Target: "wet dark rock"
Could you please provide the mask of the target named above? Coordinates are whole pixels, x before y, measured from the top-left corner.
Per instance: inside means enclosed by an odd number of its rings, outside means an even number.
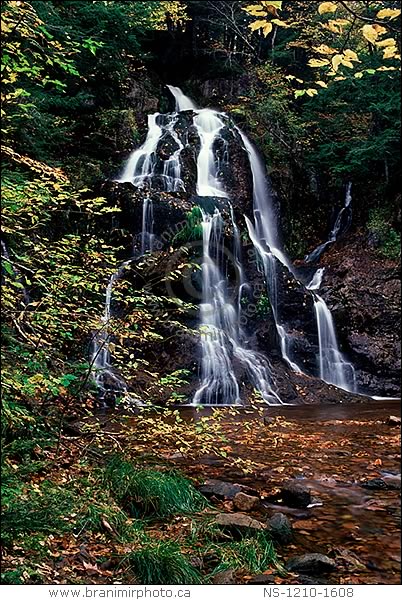
[[[275,584],[275,576],[271,575],[260,574],[253,577],[248,581],[248,585],[270,585]]]
[[[293,572],[317,574],[334,571],[337,567],[335,561],[328,556],[318,553],[311,553],[291,558],[286,564],[286,569]]]
[[[293,535],[292,529],[292,525],[290,521],[287,516],[282,513],[278,512],[273,515],[268,521],[268,525],[269,531],[273,539],[281,545],[285,545],[291,542]]]
[[[294,508],[306,508],[311,502],[311,495],[309,491],[304,486],[299,483],[292,480],[287,482],[281,487],[280,496],[283,502],[288,506]]]
[[[258,508],[260,504],[259,498],[255,496],[251,496],[242,492],[238,492],[234,497],[232,502],[237,510],[246,512],[254,510]]]
[[[212,580],[212,584],[215,585],[232,585],[236,583],[235,578],[235,571],[231,569],[227,569],[225,570],[220,572],[215,575]]]
[[[215,496],[222,499],[233,499],[237,494],[241,492],[248,495],[258,496],[258,492],[252,488],[239,484],[233,484],[228,482],[217,480],[210,479],[206,481],[203,485],[199,486],[198,490],[204,495],[208,497]]]
[[[262,523],[243,513],[221,513],[216,516],[215,522],[219,527],[232,533],[246,533],[250,531],[259,531],[265,529],[265,525]]]
[[[386,422],[387,424],[388,425],[392,427],[397,426],[401,427],[401,418],[396,416],[390,415],[392,416],[389,416]]]
[[[396,261],[381,257],[376,249],[368,247],[367,238],[361,231],[348,236],[331,248],[322,260],[321,266],[325,266],[325,274],[326,288],[322,290],[322,295],[332,312],[337,330],[341,349],[355,366],[359,389],[371,395],[400,397],[400,389],[401,347],[400,342],[400,300],[401,294],[400,267]]]
[[[373,478],[375,479],[368,480],[361,483],[361,486],[367,489],[372,490],[376,490],[387,489],[387,486],[384,480],[380,478]]]
[[[375,478],[362,482],[361,485],[363,488],[371,490],[386,490],[384,489],[392,490],[396,490],[401,489],[401,475],[388,475],[381,478]]]

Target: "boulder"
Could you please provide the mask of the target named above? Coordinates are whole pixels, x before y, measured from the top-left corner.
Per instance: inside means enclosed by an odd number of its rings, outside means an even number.
[[[401,478],[400,474],[398,475],[387,475],[381,478],[375,478],[361,482],[361,486],[370,490],[386,490],[384,489],[392,490],[396,490],[401,489]]]
[[[281,545],[285,545],[289,543],[292,539],[293,535],[292,526],[290,521],[287,516],[282,513],[278,512],[273,515],[268,521],[268,528],[273,539]]]
[[[392,416],[389,416],[386,422],[389,426],[401,426],[401,418],[396,416],[390,415]]]
[[[234,496],[233,501],[234,507],[238,510],[242,512],[248,512],[254,510],[258,508],[260,504],[259,498],[255,496],[251,496],[243,492],[239,492]]]
[[[292,480],[285,483],[281,488],[280,496],[284,504],[292,508],[306,508],[311,502],[311,495],[309,491],[304,486],[297,482]]]
[[[252,488],[238,484],[233,484],[228,482],[217,480],[212,479],[207,481],[202,485],[198,487],[199,491],[204,495],[208,497],[215,496],[222,499],[228,499],[232,500],[237,494],[241,492],[248,495],[258,496],[258,492]]]
[[[337,567],[336,562],[327,556],[319,553],[311,553],[291,558],[286,564],[286,570],[300,573],[317,574],[334,571]]]
[[[260,531],[266,528],[264,524],[243,513],[222,513],[217,515],[215,522],[219,527],[232,533],[246,533],[252,531]]]
[[[215,575],[212,580],[212,584],[215,585],[233,585],[236,583],[235,578],[235,571],[231,569],[227,569],[225,570],[220,572]]]

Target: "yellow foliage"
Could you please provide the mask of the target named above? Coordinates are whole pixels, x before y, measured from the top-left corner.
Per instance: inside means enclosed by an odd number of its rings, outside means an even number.
[[[318,8],[318,10],[319,14],[323,14],[336,12],[337,8],[337,4],[336,4],[332,2],[323,2]]]
[[[330,54],[336,54],[337,52],[337,50],[324,44],[321,45],[317,47],[313,47],[313,50],[321,54],[327,55]]]
[[[383,19],[386,18],[390,18],[390,20],[397,18],[401,14],[401,10],[399,9],[381,9],[377,14],[377,18]]]
[[[394,38],[388,38],[386,39],[378,42],[375,44],[379,47],[395,46],[396,44],[396,42]]]
[[[324,66],[330,64],[330,61],[327,59],[310,59],[308,63],[309,65],[310,66],[316,68]]]
[[[332,66],[335,72],[339,70],[338,69],[343,60],[343,55],[339,54],[336,54],[332,59]]]
[[[312,98],[314,95],[318,95],[318,91],[316,89],[312,88],[306,90],[307,95],[311,96]]]
[[[353,51],[349,49],[344,50],[344,54],[347,60],[349,61],[353,61],[360,62],[360,61],[357,54]]]
[[[265,20],[258,20],[254,22],[250,24],[249,23],[249,28],[253,31],[255,31],[262,28],[266,26],[268,22]],[[272,25],[271,28],[272,30]]]
[[[272,31],[273,27],[272,23],[271,22],[267,22],[264,26],[262,30],[263,30],[263,34],[265,37]]]
[[[372,25],[367,24],[363,26],[362,31],[363,35],[370,43],[375,44],[378,37],[378,33],[374,26]]]
[[[396,57],[398,50],[397,46],[389,46],[384,49],[383,58],[385,59],[396,58]]]
[[[323,88],[327,88],[329,86],[323,81],[319,81],[315,82],[318,83],[316,84]]]

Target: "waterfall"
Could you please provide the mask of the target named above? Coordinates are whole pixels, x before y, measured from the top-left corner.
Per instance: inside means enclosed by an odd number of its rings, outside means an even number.
[[[311,290],[316,290],[320,289],[322,283],[323,277],[325,270],[325,268],[319,268],[314,274],[309,284],[306,285],[306,289]]]
[[[329,383],[348,391],[352,392],[356,391],[355,374],[354,368],[352,364],[346,361],[339,350],[333,320],[331,313],[323,299],[317,294],[315,294],[314,305],[318,330],[319,340],[319,358],[320,378]]]
[[[110,337],[109,325],[111,317],[111,306],[113,287],[114,283],[122,277],[126,268],[131,264],[133,259],[131,258],[121,264],[117,271],[111,276],[106,289],[104,314],[101,320],[102,326],[99,332],[96,333],[93,339],[91,357],[91,367],[94,381],[100,393],[99,396],[101,400],[107,400],[108,395],[114,396],[118,393],[123,394],[127,393],[127,386],[123,379],[113,371],[111,366]],[[148,252],[152,252],[154,239],[153,228],[154,221],[153,216],[153,206],[152,199],[146,197],[143,202],[142,221],[141,244],[141,256]],[[129,400],[139,403],[137,399],[130,396]]]
[[[181,176],[180,154],[184,147],[175,129],[178,117],[177,113],[162,115],[158,112],[148,116],[148,132],[144,145],[132,152],[121,176],[117,181],[121,183],[130,182],[138,188],[152,188],[154,181],[160,181],[163,191],[171,192],[184,191],[184,185]],[[158,148],[169,135],[178,148],[166,159],[162,159],[157,152]]]
[[[143,202],[142,221],[141,244],[141,255],[143,255],[147,252],[152,252],[153,248],[154,237],[153,230],[154,221],[153,212],[153,204],[152,199],[146,197]]]
[[[175,101],[175,111],[179,112],[187,110],[197,110],[196,105],[192,101],[192,100],[183,94],[182,90],[178,87],[170,85],[166,86],[174,97]]]
[[[334,225],[330,233],[327,241],[321,244],[313,251],[305,257],[305,263],[313,263],[318,261],[325,250],[337,240],[340,234],[345,232],[349,228],[351,221],[351,207],[352,195],[351,197],[352,182],[349,182],[346,189],[345,202],[343,207],[338,214]]]
[[[250,238],[262,262],[267,285],[267,289],[280,342],[282,357],[294,371],[301,373],[301,369],[291,356],[291,348],[292,338],[287,332],[284,324],[279,321],[277,300],[277,274],[276,261],[278,261],[292,273],[292,266],[280,247],[278,236],[278,230],[275,217],[270,200],[271,194],[268,186],[264,167],[254,147],[243,132],[237,128],[249,157],[253,181],[254,226],[246,216],[245,218]]]
[[[156,161],[156,152],[158,144],[162,134],[162,128],[156,123],[160,113],[155,113],[148,116],[148,131],[146,139],[143,145],[131,154],[121,177],[118,181],[120,183],[130,182],[139,187],[140,187],[151,180]]]
[[[218,162],[215,158],[214,151],[214,143],[218,137],[220,130],[224,127],[224,123],[214,110],[207,109],[196,111],[194,123],[201,141],[201,146],[197,161],[197,195],[202,196],[210,196],[227,198],[227,194],[223,189],[222,185],[218,178]]]
[[[280,404],[281,400],[273,389],[272,376],[270,366],[264,357],[257,353],[244,347],[244,335],[240,327],[239,314],[239,303],[237,307],[230,301],[223,264],[224,250],[224,223],[220,211],[216,208],[212,216],[202,211],[203,249],[202,279],[203,297],[200,309],[202,358],[201,369],[201,385],[194,397],[193,404],[240,404],[242,400],[234,366],[235,359],[243,367],[250,382],[268,404]],[[240,261],[240,269],[242,273],[242,266]]]
[[[253,146],[243,132],[238,129],[249,156],[253,179],[254,216],[255,220],[254,228],[246,216],[246,221],[251,241],[255,247],[263,263],[269,296],[280,341],[282,356],[292,369],[297,372],[301,372],[300,366],[291,358],[291,338],[286,331],[284,324],[278,322],[276,259],[284,266],[297,278],[291,265],[279,246],[276,222],[270,201],[270,193],[266,180],[264,168],[260,159]],[[325,302],[321,297],[313,293],[314,309],[318,333],[320,378],[327,382],[349,391],[356,391],[354,367],[345,360],[339,350],[332,315]],[[350,211],[352,183],[349,183],[346,191],[345,206],[339,214],[332,232],[332,237],[336,240],[342,225],[344,211]],[[319,269],[306,289],[311,290],[319,289],[322,281],[324,270]]]
[[[321,286],[325,268],[319,268],[314,274],[310,282],[306,287],[309,290],[314,291],[314,308],[319,339],[319,353],[318,358],[320,378],[329,383],[351,392],[356,392],[356,384],[355,371],[353,365],[345,360],[339,349],[333,319],[330,311],[325,302],[316,292]]]
[[[123,379],[114,372],[111,366],[110,341],[110,334],[109,327],[111,315],[111,305],[113,285],[123,274],[126,267],[131,263],[131,259],[122,264],[116,272],[112,274],[108,283],[106,291],[104,313],[101,321],[102,327],[94,336],[92,344],[91,361],[91,368],[94,381],[99,391],[99,400],[106,401],[110,395],[114,396],[118,393],[123,394],[127,391],[127,387]]]

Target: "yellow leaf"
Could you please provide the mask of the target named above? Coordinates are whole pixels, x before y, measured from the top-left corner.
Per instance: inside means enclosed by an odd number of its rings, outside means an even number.
[[[271,7],[281,10],[282,8],[283,0],[279,1],[267,1],[265,0],[261,2],[264,6],[268,8]]]
[[[390,67],[382,66],[378,68],[377,71],[392,71],[399,70],[395,67]],[[31,305],[29,306],[32,306],[32,302]]]
[[[368,24],[363,26],[362,31],[363,35],[367,40],[373,44],[375,44],[378,37],[378,33],[373,25]]]
[[[380,25],[376,24],[374,24],[373,27],[376,31],[378,35],[382,35],[382,34],[387,32],[387,28],[384,27]]]
[[[278,26],[286,28],[290,26],[285,22],[279,19],[272,19],[272,23],[276,24]]]
[[[318,83],[316,84],[323,88],[327,88],[329,86],[323,81],[319,81],[315,82]]]
[[[264,27],[269,23],[265,20],[257,20],[249,25],[252,31],[255,31]],[[271,28],[272,30],[272,25]]]
[[[394,38],[388,38],[386,39],[378,42],[375,44],[379,47],[395,46],[396,44],[396,42]]]
[[[328,23],[325,24],[325,28],[330,30],[331,32],[336,33],[342,33],[342,27],[340,23],[339,24],[337,20],[329,20]]]
[[[354,67],[353,63],[347,60],[343,59],[342,60],[342,65],[347,66],[349,68],[354,68]]]
[[[330,64],[330,61],[327,59],[310,59],[308,63],[309,65],[309,66],[317,68],[320,67]]]
[[[311,96],[312,98],[313,96],[318,94],[318,90],[314,89],[315,88],[311,88],[306,90],[307,95]]]
[[[335,72],[338,71],[339,65],[342,63],[343,57],[341,54],[336,54],[332,59],[332,66]]]
[[[383,58],[385,59],[394,58],[398,51],[397,47],[395,46],[388,46],[390,47],[386,47],[383,54]]]
[[[336,4],[332,2],[325,2],[321,4],[320,5],[318,9],[319,14],[323,14],[336,12],[337,8],[337,4]]]
[[[261,6],[250,6],[243,9],[244,10],[253,16],[262,17],[266,16],[266,12],[264,10],[263,11]]]
[[[271,22],[267,22],[263,28],[263,34],[265,37],[272,31],[273,27],[273,26]]]
[[[342,76],[338,76],[337,78],[336,76],[334,80],[337,81],[341,81],[346,80],[346,78]]]
[[[401,10],[399,9],[381,9],[377,14],[377,18],[383,19],[389,17],[391,20],[396,18],[401,14]]]
[[[344,50],[344,54],[347,59],[347,60],[352,61],[360,62],[357,54],[353,51],[349,49]]]
[[[355,78],[361,79],[363,76],[363,72],[359,72],[355,73]]]
[[[321,45],[317,47],[313,47],[313,50],[318,53],[326,55],[330,54],[334,54],[337,53],[337,50],[328,46],[324,44]]]

